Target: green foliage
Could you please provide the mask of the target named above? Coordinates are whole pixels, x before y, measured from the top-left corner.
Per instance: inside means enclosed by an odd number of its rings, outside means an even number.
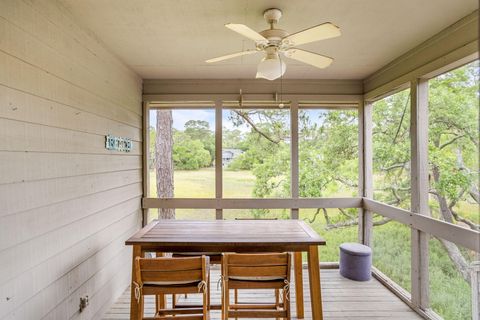
[[[197,170],[201,168],[208,167],[211,162],[211,157],[209,151],[204,148],[204,146],[200,140],[193,140],[184,132],[174,131],[173,159],[174,165],[176,169],[185,170]]]
[[[430,287],[430,297],[432,308],[446,320],[471,319],[471,289],[469,285],[462,277],[452,262],[446,254],[444,249],[436,239],[432,238],[429,243],[429,265]],[[466,250],[462,250],[465,255],[469,254]]]
[[[190,120],[185,123],[185,130],[182,131],[173,129],[173,137],[174,143],[173,145],[172,156],[175,168],[181,170],[195,170],[212,166],[215,158],[215,142],[214,133],[210,130],[209,123],[205,121],[195,120]],[[154,127],[150,127],[150,158],[154,160],[154,155],[156,136],[156,132]]]
[[[264,154],[262,161],[253,165],[253,171],[252,171],[256,178],[255,185],[253,192],[255,197],[288,197],[290,193],[290,177],[289,173],[290,167],[290,148],[285,143],[281,143],[276,149],[275,152]]]
[[[410,122],[410,90],[407,89],[378,101],[374,103],[372,116],[373,120],[373,169],[375,178],[374,185],[374,197],[379,200],[386,203],[405,208],[410,208],[410,138],[409,134]]]
[[[209,152],[210,156],[210,160],[208,166],[212,165],[215,158],[215,139],[213,131],[211,131],[209,123],[207,121],[197,120],[190,120],[185,123],[185,128],[184,132],[190,139],[199,141],[203,144],[203,148]]]
[[[243,143],[245,138],[243,132],[238,129],[236,129],[230,130],[224,127],[222,133],[222,144],[223,148],[238,149],[246,150],[248,147]]]
[[[478,61],[445,74],[429,81],[429,169],[431,199],[430,206],[433,217],[445,220],[449,219],[455,222],[450,212],[441,212],[439,201],[443,201],[451,210],[455,210],[462,218],[466,218],[478,223],[480,219],[478,203],[471,197],[470,191],[478,190],[479,177],[478,172],[478,125],[479,121],[478,92]],[[373,116],[374,123],[373,134],[375,189],[375,197],[381,201],[408,208],[410,201],[410,181],[409,94],[407,90],[375,102]],[[431,302],[432,308],[446,319],[465,319],[469,317],[470,295],[469,284],[462,278],[448,254],[436,239],[430,241],[430,260]],[[396,227],[381,235],[381,228],[390,228],[392,224],[374,228],[374,240],[379,238],[378,242],[374,241],[377,260],[375,264],[390,277],[405,288],[409,288],[409,277],[405,278],[391,262],[391,260],[407,269],[410,257],[399,252],[389,258],[389,253],[400,239],[389,241],[388,249],[378,252],[387,238],[391,239],[402,234],[408,236],[408,228]],[[470,262],[469,252],[464,251],[463,256]],[[469,213],[464,211],[465,206],[475,211]],[[410,247],[406,244],[402,247],[406,250]],[[474,204],[466,206],[469,202]]]
[[[336,194],[341,190],[346,189],[349,194],[356,195],[356,191],[358,176],[358,124],[356,111],[342,110],[316,111],[301,110],[299,117],[299,170],[300,178],[299,191],[301,197],[315,197],[330,196]]]
[[[239,130],[229,131],[229,142],[237,141],[238,145],[229,145],[235,148],[241,149],[245,152],[236,157],[229,166],[228,169],[233,170],[251,170],[256,177],[254,190],[252,196],[259,197],[284,197],[289,195],[290,191],[290,177],[289,173],[290,163],[290,147],[287,139],[289,135],[289,112],[285,110],[236,110],[230,112],[228,119],[236,126],[245,126],[250,120],[250,131],[234,138],[233,133],[240,134]]]
[[[473,186],[478,186],[479,176],[478,165],[479,139],[479,109],[478,90],[479,86],[478,71],[478,61],[445,74],[429,81],[429,110],[431,110],[429,121],[429,149],[431,170],[435,174],[438,170],[438,176],[434,175],[431,184],[433,190],[450,201],[468,200],[468,190]]]

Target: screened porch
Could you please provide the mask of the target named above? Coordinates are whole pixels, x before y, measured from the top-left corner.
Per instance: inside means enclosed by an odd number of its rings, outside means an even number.
[[[302,1],[0,0],[0,319],[217,319],[238,318],[246,308],[254,317],[304,319],[480,319],[479,54],[478,2],[471,0],[380,1]],[[357,281],[344,276],[343,267],[359,272],[359,265],[345,263],[340,246],[351,243],[369,251],[368,281]],[[229,259],[247,259],[249,264],[228,266]],[[258,311],[262,306],[249,306],[265,299],[270,310]],[[264,269],[255,258],[274,261]],[[204,314],[189,316],[191,304]],[[171,307],[176,316],[164,316]]]

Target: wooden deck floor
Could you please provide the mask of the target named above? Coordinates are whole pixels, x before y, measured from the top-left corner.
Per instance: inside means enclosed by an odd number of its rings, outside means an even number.
[[[322,296],[324,304],[324,319],[385,319],[392,320],[423,319],[412,310],[379,282],[374,279],[368,282],[358,282],[349,280],[340,276],[338,270],[321,270]],[[129,319],[130,292],[128,288],[124,293],[103,317],[103,319]],[[274,297],[273,292],[257,290],[259,291],[240,292],[240,301],[273,301]],[[217,282],[219,278],[219,271],[213,269],[211,290],[212,298],[212,303],[220,303],[220,287],[217,291]],[[307,271],[304,270],[305,319],[311,319],[310,302]],[[146,297],[146,315],[153,315],[154,307],[153,297]],[[293,319],[297,319],[295,312],[294,284],[292,284],[292,301]],[[210,316],[212,320],[220,319],[220,311],[212,311]],[[189,295],[187,299],[191,302],[200,301],[200,295]]]

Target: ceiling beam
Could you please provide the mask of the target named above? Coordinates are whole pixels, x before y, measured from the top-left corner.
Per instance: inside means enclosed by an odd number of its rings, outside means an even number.
[[[363,84],[361,80],[318,80],[294,79],[270,81],[261,79],[242,80],[240,79],[185,79],[145,79],[143,83],[143,91],[144,95],[166,94],[227,94],[238,93],[240,88],[244,94],[255,94],[274,93],[314,95],[354,95],[363,94]]]

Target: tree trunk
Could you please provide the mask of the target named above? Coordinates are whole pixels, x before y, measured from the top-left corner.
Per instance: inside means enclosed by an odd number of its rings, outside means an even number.
[[[441,217],[443,218],[443,220],[448,222],[454,224],[453,216],[448,206],[447,200],[438,192],[436,192],[435,195],[439,204]],[[434,165],[432,167],[432,175],[436,184],[439,183],[440,179],[440,174],[438,166]]]
[[[155,149],[156,155],[155,159],[156,175],[157,196],[160,198],[172,198],[174,194],[173,176],[174,172],[173,167],[172,149],[173,145],[172,126],[173,119],[171,110],[158,110],[157,113],[156,134]],[[175,219],[175,209],[170,209],[160,208],[158,219]]]
[[[470,284],[469,263],[463,255],[457,245],[451,242],[439,238],[438,239],[445,249],[450,259],[461,274],[465,281]],[[436,197],[440,207],[440,213],[443,220],[448,222],[454,224],[453,214],[450,209],[444,196],[443,196],[438,192],[435,193]],[[440,179],[440,172],[438,166],[434,165],[432,167],[432,173],[435,183],[438,183]]]
[[[465,281],[470,284],[470,271],[469,264],[459,249],[457,245],[453,243],[443,239],[438,239],[441,243],[447,252],[451,260],[455,264],[456,268],[461,274]]]

